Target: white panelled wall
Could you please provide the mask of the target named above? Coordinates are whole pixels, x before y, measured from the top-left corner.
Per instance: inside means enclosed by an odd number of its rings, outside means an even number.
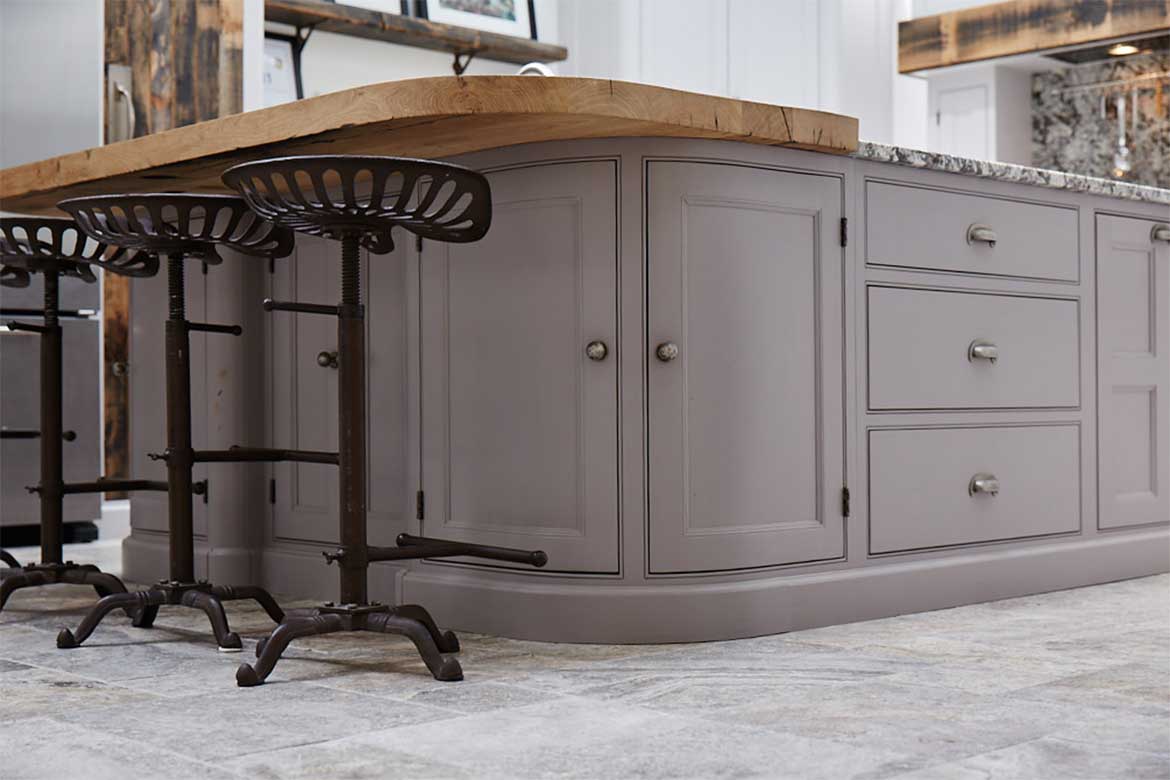
[[[896,74],[897,21],[912,16],[912,0],[558,0],[559,41],[569,49],[569,59],[555,68],[560,74],[622,79],[765,102],[808,107],[858,116],[863,139],[922,148],[926,143],[927,87],[924,79]]]

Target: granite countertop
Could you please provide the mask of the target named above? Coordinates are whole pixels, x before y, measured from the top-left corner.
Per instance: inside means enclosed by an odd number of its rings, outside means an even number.
[[[1166,189],[1013,164],[977,160],[871,142],[861,141],[854,156],[861,159],[1011,182],[1088,193],[1110,197],[1170,205],[1170,189]]]

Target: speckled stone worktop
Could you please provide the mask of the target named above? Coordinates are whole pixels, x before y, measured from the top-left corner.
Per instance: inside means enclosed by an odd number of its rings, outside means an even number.
[[[1011,182],[1087,193],[1118,198],[1170,205],[1170,189],[1166,189],[1013,164],[976,160],[871,142],[861,141],[854,156],[861,159]]]

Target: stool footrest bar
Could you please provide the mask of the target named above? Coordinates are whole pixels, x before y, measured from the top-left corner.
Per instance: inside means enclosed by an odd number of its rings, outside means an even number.
[[[194,331],[226,334],[238,336],[242,334],[242,327],[238,325],[225,325],[206,323],[188,322],[187,326],[189,330]]]
[[[93,482],[81,483],[65,483],[63,493],[67,495],[73,494],[94,493],[117,491],[155,491],[166,492],[168,488],[167,482],[159,480],[143,480],[113,478],[109,479],[99,479]]]
[[[532,551],[432,538],[418,537],[407,534],[401,534],[396,538],[398,547],[367,547],[367,556],[370,561],[467,556],[525,564],[542,568],[547,562],[547,554],[539,550]]]
[[[288,461],[329,464],[336,465],[340,461],[336,452],[326,452],[284,449],[233,447],[227,450],[216,450],[194,451],[193,462],[275,462]]]
[[[338,316],[340,312],[340,307],[333,305],[312,304],[308,303],[290,302],[277,301],[270,299],[265,299],[262,304],[265,311],[290,311],[295,312]]]
[[[44,326],[25,322],[13,321],[8,321],[5,326],[11,331],[24,331],[44,334],[50,332],[51,328]]]

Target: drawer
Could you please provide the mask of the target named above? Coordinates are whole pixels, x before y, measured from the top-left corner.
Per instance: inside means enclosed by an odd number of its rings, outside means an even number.
[[[1039,407],[1074,408],[1079,405],[1079,302],[1075,300],[874,286],[868,287],[868,397],[871,410],[926,409],[1032,408]],[[994,359],[971,354],[975,344],[993,347],[999,356]]]
[[[1078,221],[1075,209],[877,182],[866,182],[866,245],[868,264],[1074,282],[1079,280]],[[971,234],[975,225],[990,229],[985,238],[995,237],[994,245]]]
[[[870,553],[886,553],[1073,532],[1080,529],[1080,439],[1078,425],[1051,426],[873,430],[869,431]],[[998,481],[998,493],[972,491],[972,481],[979,474]],[[985,480],[984,489],[993,487]]]

